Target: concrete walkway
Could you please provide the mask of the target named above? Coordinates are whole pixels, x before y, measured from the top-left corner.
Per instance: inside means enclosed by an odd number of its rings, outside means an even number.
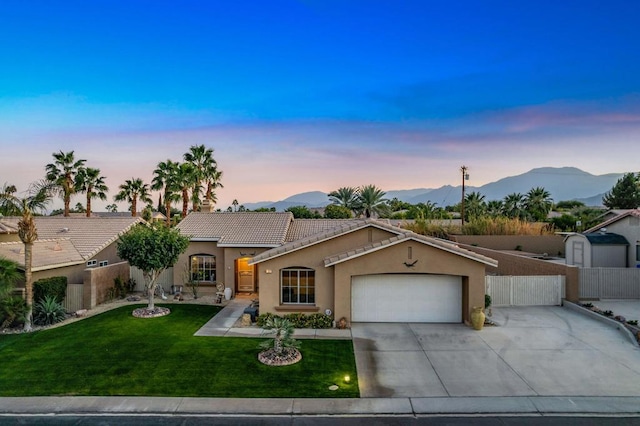
[[[229,301],[223,309],[195,333],[195,336],[242,337],[263,337],[269,333],[256,325],[248,327],[238,327],[237,325],[244,311],[251,303],[250,299],[237,297]],[[347,329],[343,330],[335,329],[296,329],[293,336],[297,339],[352,339],[351,330]]]

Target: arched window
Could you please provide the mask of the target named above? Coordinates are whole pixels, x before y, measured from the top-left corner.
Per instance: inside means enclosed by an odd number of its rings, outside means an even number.
[[[190,263],[191,279],[194,281],[208,283],[212,283],[216,281],[216,259],[214,255],[199,254],[190,256]]]
[[[300,267],[283,268],[280,272],[281,284],[281,304],[315,304],[315,272],[313,269]]]

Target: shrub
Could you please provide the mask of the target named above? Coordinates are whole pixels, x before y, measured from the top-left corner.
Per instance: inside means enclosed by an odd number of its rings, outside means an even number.
[[[120,277],[116,277],[114,280],[113,294],[113,298],[119,298],[124,299],[128,293],[132,292],[134,287],[135,287],[135,283],[132,279],[124,280]],[[133,281],[133,286],[132,284]]]
[[[485,309],[489,308],[490,307],[492,303],[492,299],[490,295],[489,294],[485,294]]]
[[[12,327],[24,323],[27,311],[26,301],[21,296],[10,296],[2,299],[0,302],[0,328]]]
[[[36,303],[44,299],[48,296],[54,297],[56,301],[60,303],[65,299],[67,287],[67,277],[63,276],[58,277],[44,278],[33,283],[34,296],[34,300]]]
[[[629,325],[636,326],[638,325],[638,320],[628,320],[627,322]]]
[[[66,316],[66,312],[63,306],[52,296],[47,296],[35,304],[34,309],[34,323],[40,325],[51,325],[64,320]]]
[[[288,314],[283,317],[270,313],[266,313],[258,316],[256,322],[258,326],[263,327],[271,320],[274,318],[282,318],[287,320],[292,324],[294,328],[306,328],[321,329],[332,328],[333,324],[332,317],[321,313],[316,313],[308,315],[301,313],[294,313]]]

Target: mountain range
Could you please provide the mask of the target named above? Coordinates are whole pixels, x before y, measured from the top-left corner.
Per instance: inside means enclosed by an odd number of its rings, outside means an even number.
[[[533,169],[520,175],[507,177],[478,187],[464,185],[466,194],[475,191],[485,196],[485,201],[501,200],[507,195],[513,193],[520,193],[525,194],[534,187],[542,187],[549,192],[554,201],[578,200],[589,206],[602,206],[602,196],[610,190],[624,173],[613,173],[601,175],[594,175],[574,167],[544,167]],[[385,198],[390,199],[396,198],[404,202],[415,204],[428,201],[441,207],[458,204],[461,198],[461,186],[446,185],[439,188],[422,188],[402,190],[391,190],[386,192]],[[312,191],[297,194],[280,201],[269,201],[243,204],[247,209],[252,210],[259,208],[270,208],[275,207],[278,212],[294,206],[305,206],[311,208],[321,208],[331,203],[327,193],[319,191]]]

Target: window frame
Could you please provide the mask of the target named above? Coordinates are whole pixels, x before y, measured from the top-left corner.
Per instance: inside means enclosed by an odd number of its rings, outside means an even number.
[[[280,269],[280,281],[279,285],[280,301],[280,305],[302,305],[315,306],[316,302],[315,298],[316,294],[315,277],[315,269],[304,267],[288,267]],[[288,294],[288,297],[285,297],[285,290]],[[295,296],[295,300],[291,299]],[[301,300],[306,299],[305,302]]]
[[[203,253],[189,255],[189,276],[192,281],[202,284],[212,284],[216,283],[217,271],[217,260],[215,255]],[[198,268],[194,273],[194,259],[198,260]],[[202,273],[202,279],[196,279],[198,273]],[[213,265],[213,268],[206,266],[210,266]],[[209,262],[205,261],[209,258]],[[208,277],[210,279],[203,279]]]
[[[104,261],[100,261],[98,264],[99,267],[103,267],[108,265],[109,263],[109,261],[107,260],[102,260]]]
[[[92,267],[97,266],[97,260],[95,259],[93,259],[86,262],[86,267]]]

